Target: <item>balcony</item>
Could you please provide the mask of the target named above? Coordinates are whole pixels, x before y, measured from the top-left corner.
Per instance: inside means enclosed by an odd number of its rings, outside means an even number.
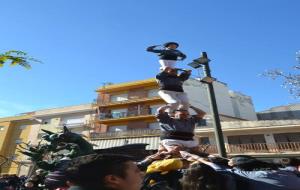
[[[105,124],[117,121],[129,121],[139,119],[154,119],[155,117],[154,115],[156,111],[156,109],[148,108],[146,109],[142,109],[131,111],[121,112],[105,113],[103,112],[98,115],[98,119],[97,122],[100,123]]]
[[[153,102],[164,102],[159,96],[156,96],[152,97],[138,98],[134,98],[126,100],[121,101],[107,102],[102,102],[98,103],[98,106],[102,108],[105,107],[111,107],[123,105],[135,104],[136,103]]]
[[[286,142],[282,143],[275,143],[271,144],[267,143],[261,143],[241,144],[225,144],[226,152],[229,154],[244,154],[242,153],[251,154],[259,154],[259,153],[263,154],[265,153],[282,154],[286,153],[291,154],[291,153],[300,154],[300,142]],[[215,154],[218,152],[217,149],[216,145],[200,145],[207,151],[204,151],[211,154]]]
[[[293,155],[291,154],[300,155],[300,142],[280,142],[276,143],[260,143],[238,144],[225,144],[226,152],[232,155],[236,154],[265,155],[284,155],[286,154]],[[91,136],[91,141],[97,141],[108,140],[113,146],[114,140],[123,142],[125,138],[130,141],[134,141],[136,143],[143,143],[147,142],[154,149],[158,149],[159,141],[160,143],[159,137],[161,133],[161,130],[145,129],[140,129],[138,130],[133,130],[113,132],[101,133],[91,133],[90,138]],[[198,146],[200,146],[204,152],[211,154],[217,154],[217,149],[216,145],[212,144],[203,144]]]
[[[132,137],[143,137],[156,136],[160,136],[160,130],[144,129],[140,130],[135,130],[121,131],[115,132],[97,133],[91,133],[90,137],[92,138],[90,139],[94,139],[113,138],[122,138],[127,137],[125,138]]]

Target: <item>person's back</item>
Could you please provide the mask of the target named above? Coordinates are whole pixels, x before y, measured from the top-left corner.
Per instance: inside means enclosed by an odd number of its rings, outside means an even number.
[[[271,163],[263,162],[249,156],[238,156],[233,158],[229,161],[229,165],[235,167],[231,171],[235,174],[246,179],[241,180],[248,184],[248,190],[264,190],[266,189],[271,190],[298,190],[300,186],[300,178],[292,172],[288,171],[279,170],[277,166]]]
[[[241,183],[247,184],[247,188],[250,190],[267,190],[265,189],[272,190],[299,190],[300,184],[300,178],[298,177],[293,173],[288,171],[276,170],[253,171],[245,171],[238,169],[232,169],[233,173],[236,174],[241,177],[240,179]]]
[[[183,72],[179,75],[177,75],[177,73],[176,69],[168,68],[167,69],[160,73],[156,75],[156,78],[160,87],[160,90],[165,90],[179,92],[184,92],[183,87],[183,82],[187,80],[188,79],[190,75],[190,71],[188,70]],[[171,70],[172,70],[172,72],[168,71]]]

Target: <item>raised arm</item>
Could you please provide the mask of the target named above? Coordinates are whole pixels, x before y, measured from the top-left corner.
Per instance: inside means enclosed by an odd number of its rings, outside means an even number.
[[[165,111],[169,108],[171,107],[169,105],[165,105],[160,107],[157,109],[157,115],[165,114]]]
[[[186,55],[181,52],[180,51],[180,56],[179,54],[180,60],[182,60],[186,59]]]
[[[182,158],[186,159],[190,161],[196,161],[207,165],[211,167],[216,170],[220,169],[220,167],[212,162],[206,159],[195,154],[192,154],[186,151],[180,151],[180,155],[181,153]]]
[[[202,119],[206,114],[207,113],[202,110],[198,108],[191,105],[190,108],[194,110],[197,114],[196,117],[199,117],[197,118]]]
[[[154,48],[158,47],[158,45],[153,45],[155,46],[151,46],[146,49],[146,51],[156,53],[160,53],[164,51],[165,50],[159,50]]]
[[[179,76],[180,77],[182,81],[188,80],[191,74],[191,70],[186,70],[182,72]]]

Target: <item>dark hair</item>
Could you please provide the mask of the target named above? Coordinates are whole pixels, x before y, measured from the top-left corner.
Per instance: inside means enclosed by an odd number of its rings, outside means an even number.
[[[176,45],[178,48],[179,44],[175,42],[168,42],[164,44],[164,47],[168,47],[170,45]]]
[[[108,189],[104,182],[104,177],[108,175],[115,175],[125,179],[125,175],[126,177],[127,162],[133,160],[133,158],[128,156],[123,155],[111,154],[104,154],[100,155],[93,155],[86,159],[84,157],[80,157],[82,161],[76,161],[72,167],[67,170],[67,179],[71,182],[84,188],[90,190],[104,190]]]
[[[300,159],[296,158],[290,158],[290,163],[288,165],[292,166],[296,166],[300,165]]]
[[[207,165],[202,163],[197,163],[199,164],[195,164],[191,165],[188,169],[186,169],[181,180],[180,181],[182,185],[182,190],[209,190],[224,189],[223,183],[224,185],[224,183],[215,170],[211,168],[211,167]]]
[[[235,156],[231,159],[235,162],[234,168],[235,167],[242,170],[247,171],[264,170],[277,170],[278,168],[275,164],[262,161],[256,159],[250,156],[244,155],[237,155],[239,156]]]

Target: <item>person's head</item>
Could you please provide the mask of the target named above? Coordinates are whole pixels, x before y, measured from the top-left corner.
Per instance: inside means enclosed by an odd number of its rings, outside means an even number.
[[[288,158],[282,158],[280,161],[280,162],[282,166],[286,166],[290,165],[291,160]]]
[[[238,155],[233,157],[229,160],[228,165],[245,171],[262,170],[268,170],[277,169],[277,166],[271,163],[264,162],[256,159],[250,156],[244,155]]]
[[[175,118],[180,119],[187,119],[189,116],[189,111],[181,107],[180,107],[176,110],[175,111]]]
[[[132,158],[128,156],[123,155],[111,154],[104,154],[100,155],[92,155],[88,160],[81,163],[80,162],[76,164],[71,168],[68,171],[71,175],[70,181],[86,189],[101,190],[140,190],[142,183],[142,173],[134,162]]]
[[[66,175],[67,175],[65,171],[56,170],[58,171],[53,171],[48,173],[45,177],[44,183],[47,188],[51,189],[60,188],[58,187],[63,187],[67,186],[66,183],[67,179]]]
[[[291,158],[289,159],[290,161],[289,165],[292,166],[300,166],[300,159],[295,158]]]
[[[33,188],[34,186],[34,182],[30,180],[28,181],[26,181],[24,185],[25,187],[29,189],[29,188]]]
[[[40,176],[44,176],[46,173],[46,171],[42,169],[38,169],[35,171],[36,175]]]
[[[174,42],[168,42],[164,44],[164,47],[171,49],[177,49],[179,45],[178,43]]]
[[[171,75],[177,75],[177,69],[170,67],[165,67],[165,69],[163,71]]]
[[[192,190],[212,189],[217,189],[217,184],[220,183],[220,182],[216,176],[216,172],[210,167],[204,164],[198,164],[200,163],[196,164],[192,164],[189,168],[184,170],[183,176],[180,180],[182,187],[183,190],[187,190],[194,189]]]
[[[254,163],[252,162],[256,161],[256,159],[250,156],[244,155],[238,155],[233,157],[228,161],[228,165],[232,167],[238,167],[242,165]]]

